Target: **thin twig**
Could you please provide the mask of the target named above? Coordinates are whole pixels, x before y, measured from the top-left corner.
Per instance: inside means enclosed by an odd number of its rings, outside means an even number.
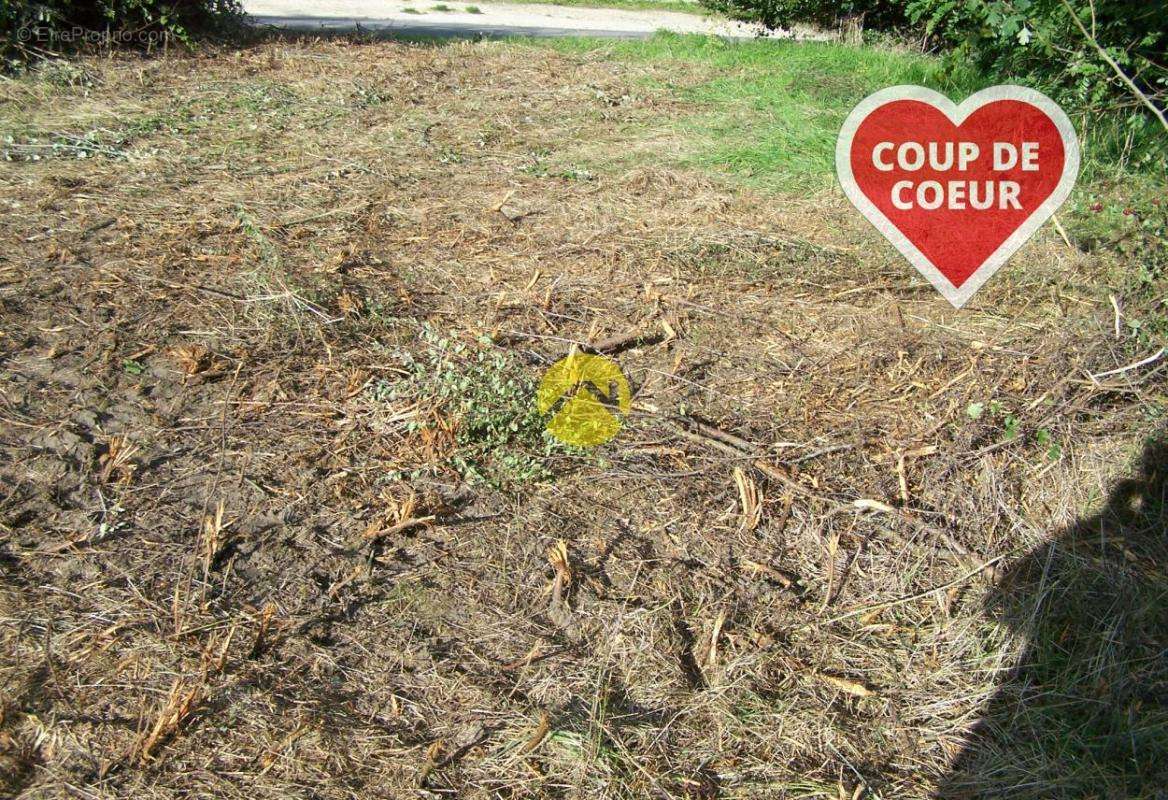
[[[1090,377],[1095,381],[1101,378],[1122,373],[1142,367],[1155,362],[1165,355],[1168,349],[1162,347],[1156,353],[1141,360],[1118,368],[1098,373],[1091,374]]]
[[[1122,69],[1095,37],[1092,33],[1087,30],[1067,0],[1061,0],[1072,20],[1087,40],[1095,49],[1099,55],[1113,70],[1120,79],[1139,100],[1142,104],[1146,106],[1158,120],[1167,133],[1168,131],[1168,119],[1165,114],[1134,82]],[[1094,7],[1092,3],[1091,10],[1094,17]]]
[[[796,627],[794,630],[801,630],[812,627],[831,625],[844,620],[867,613],[906,604],[923,598],[934,593],[947,590],[964,582],[983,571],[991,568],[1001,561],[1018,552],[1021,548],[1017,548],[1008,552],[995,557],[951,580],[922,591],[891,600],[854,609],[850,611],[822,621],[813,620]]]

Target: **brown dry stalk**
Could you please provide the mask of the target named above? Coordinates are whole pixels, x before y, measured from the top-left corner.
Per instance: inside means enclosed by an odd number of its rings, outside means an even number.
[[[206,347],[196,344],[182,345],[170,348],[169,353],[177,363],[185,377],[192,377],[206,370],[210,364],[210,354]]]
[[[547,557],[556,574],[555,580],[559,583],[561,589],[565,588],[571,584],[573,578],[568,555],[567,544],[565,540],[560,539],[547,549]]]
[[[522,668],[531,664],[533,660],[541,654],[541,642],[536,642],[526,654],[521,658],[512,662],[502,665],[501,669],[510,671]]]
[[[583,348],[590,352],[604,354],[612,354],[636,347],[645,346],[659,343],[667,337],[668,332],[649,331],[651,332],[633,332],[606,338],[587,345]]]
[[[362,575],[368,568],[368,564],[362,564],[355,567],[341,579],[332,585],[329,589],[327,595],[329,599],[335,598],[340,591]]]
[[[515,195],[516,190],[510,188],[500,200],[492,205],[490,209],[492,212],[502,213],[503,206]]]
[[[260,775],[264,775],[273,767],[280,757],[283,752],[300,737],[310,729],[301,721],[277,746],[263,756],[261,760],[261,768]]]
[[[549,609],[553,619],[566,619],[567,608],[564,599],[565,591],[572,581],[573,577],[568,556],[567,543],[563,540],[557,540],[547,551],[548,560],[555,572],[551,590],[551,598]]]
[[[427,747],[425,755],[426,760],[419,773],[418,780],[419,786],[424,785],[426,780],[432,771],[441,765],[443,756],[444,740],[437,739]]]
[[[185,626],[183,625],[185,603],[183,599],[182,588],[182,581],[176,581],[172,601],[172,620],[174,631],[173,636],[177,637],[182,634]],[[189,593],[189,577],[188,579],[188,595]]]
[[[727,617],[727,612],[725,608],[721,608],[714,622],[711,633],[709,647],[704,662],[707,667],[715,667],[718,657],[718,642]]]
[[[402,533],[418,527],[422,527],[434,522],[436,519],[436,515],[427,515],[419,518],[405,520],[385,528],[382,528],[375,523],[366,529],[363,535],[366,539],[377,539]]]
[[[202,534],[200,538],[200,544],[203,580],[206,584],[213,561],[225,542],[222,538],[222,534],[224,527],[224,501],[219,501],[214,514],[205,516],[203,522]]]
[[[550,718],[546,711],[541,711],[538,725],[529,738],[519,750],[518,753],[520,756],[525,755],[533,751],[541,744],[548,734],[550,730]]]
[[[406,532],[415,528],[429,525],[437,520],[437,515],[432,513],[425,513],[428,509],[424,508],[416,493],[411,490],[409,495],[403,501],[390,511],[388,517],[394,521],[388,527],[383,526],[384,517],[375,518],[367,527],[363,533],[363,537],[368,540],[374,540]],[[419,511],[421,515],[415,516]]]
[[[741,467],[736,466],[733,471],[733,477],[738,489],[742,512],[741,529],[747,531],[755,530],[761,522],[762,506],[762,497],[757,484]]]
[[[827,542],[826,587],[822,602],[820,608],[821,612],[826,609],[831,600],[832,596],[836,570],[835,564],[838,551],[838,547],[841,533],[837,530],[833,530]]]
[[[106,451],[99,459],[101,466],[100,479],[101,483],[108,483],[115,473],[120,473],[122,480],[129,480],[136,468],[132,461],[133,456],[137,453],[138,448],[130,444],[126,436],[115,436],[110,438]]]
[[[189,717],[203,697],[203,685],[198,681],[188,688],[181,679],[176,679],[149,732],[136,747],[137,759],[143,764],[154,759],[153,751],[159,744],[176,733],[179,728]]]
[[[277,606],[273,603],[269,601],[262,609],[254,641],[250,651],[250,657],[253,657],[261,652],[264,646],[266,636],[270,628],[272,620],[277,610]]]
[[[203,669],[206,675],[222,672],[225,666],[228,650],[239,625],[232,625],[225,635],[222,643],[219,647],[217,654],[213,653],[214,647],[214,641],[209,642],[202,655]]]
[[[795,579],[786,573],[772,566],[747,559],[743,559],[740,563],[745,568],[749,570],[766,576],[774,580],[787,589],[794,590],[798,589],[797,583]]]

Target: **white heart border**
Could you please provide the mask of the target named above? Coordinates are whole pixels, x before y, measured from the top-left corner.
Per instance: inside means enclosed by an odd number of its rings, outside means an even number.
[[[883,89],[868,96],[854,108],[844,122],[837,140],[836,153],[837,174],[846,195],[852,203],[934,287],[956,308],[961,308],[970,298],[1054,213],[1068,197],[1076,181],[1080,165],[1080,149],[1075,130],[1070,120],[1057,104],[1041,92],[1022,86],[1001,84],[976,92],[957,105],[944,95],[922,86],[900,85]],[[1001,100],[1015,100],[1032,104],[1047,114],[1055,125],[1062,139],[1065,154],[1063,174],[1051,194],[978,268],[960,287],[954,286],[918,248],[865,195],[855,180],[851,167],[851,145],[856,131],[870,113],[889,102],[908,99],[928,103],[947,116],[953,124],[959,125],[972,113],[988,103]]]

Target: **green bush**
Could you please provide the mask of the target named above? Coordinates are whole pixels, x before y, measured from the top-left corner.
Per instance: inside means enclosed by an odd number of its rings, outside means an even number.
[[[903,3],[886,0],[846,0],[842,2],[826,2],[822,0],[702,0],[703,4],[717,11],[742,20],[761,23],[769,28],[783,27],[788,28],[797,23],[809,24],[825,28],[835,28],[842,20],[853,19],[874,30],[886,30],[898,28],[907,22]]]
[[[974,69],[997,80],[1013,80],[1043,89],[1092,128],[1096,146],[1149,167],[1163,162],[1166,134],[1161,124],[1097,51],[1095,44],[1082,32],[1075,17],[1146,96],[1162,109],[1168,99],[1168,27],[1163,4],[1141,0],[1067,0],[1076,17],[1062,0],[909,0],[901,3],[884,0],[703,0],[707,5],[735,17],[775,27],[803,23],[832,28],[844,20],[860,21],[867,30],[902,34],[944,52],[947,64],[955,71]]]
[[[192,36],[221,33],[237,25],[242,16],[239,0],[102,0],[87,2],[80,0],[0,0],[0,46],[6,65],[10,67],[41,57],[95,47],[121,47],[153,49],[168,41],[189,42]]]
[[[1100,133],[1110,135],[1110,147],[1154,167],[1153,160],[1163,161],[1165,130],[1102,56],[1080,27],[1080,23],[1145,95],[1162,109],[1168,99],[1168,30],[1162,6],[1141,0],[1068,0],[1079,23],[1062,0],[910,0],[904,6],[909,19],[921,34],[944,48],[950,65],[971,66],[996,77],[1018,80],[1043,89],[1089,125],[1095,124],[1096,147],[1102,145]]]
[[[529,483],[542,481],[550,477],[549,458],[554,452],[564,452],[566,448],[545,431],[547,421],[535,405],[535,381],[511,355],[485,347],[485,340],[475,345],[442,334],[427,325],[421,329],[415,347],[397,352],[406,373],[392,381],[382,381],[370,387],[371,399],[398,404],[433,404],[440,418],[449,421],[453,429],[453,447],[441,448],[439,461],[407,464],[389,477],[412,480],[452,470],[471,483],[485,483],[501,490],[516,490]],[[408,434],[416,434],[434,423],[422,417],[405,425]]]

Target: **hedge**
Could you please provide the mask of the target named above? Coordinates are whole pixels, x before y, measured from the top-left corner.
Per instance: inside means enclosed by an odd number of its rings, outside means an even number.
[[[86,2],[78,0],[42,0],[38,2],[23,0],[0,0],[0,49],[7,65],[11,67],[48,55],[56,55],[95,46],[112,46],[151,49],[170,42],[189,42],[193,36],[224,32],[237,26],[243,15],[238,0],[101,0]]]

